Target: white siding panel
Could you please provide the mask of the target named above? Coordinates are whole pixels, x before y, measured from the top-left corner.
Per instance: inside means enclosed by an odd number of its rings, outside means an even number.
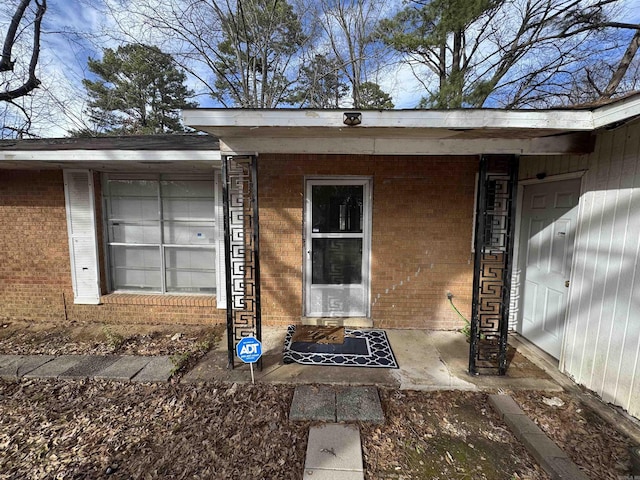
[[[521,157],[520,180],[535,178],[536,174],[543,172],[548,176],[586,170],[580,202],[578,227],[573,258],[566,327],[560,368],[575,381],[596,392],[606,401],[621,406],[631,414],[640,418],[640,273],[638,273],[640,256],[640,121],[636,121],[614,130],[599,132],[594,153],[585,156],[543,157]]]
[[[74,304],[99,304],[100,296],[95,212],[94,203],[94,193],[92,173],[88,170],[64,170],[64,185],[72,280],[74,295]]]

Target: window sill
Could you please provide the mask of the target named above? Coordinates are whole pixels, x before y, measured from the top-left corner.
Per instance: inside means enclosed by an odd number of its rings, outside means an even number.
[[[100,303],[104,304],[119,305],[136,305],[159,306],[185,306],[206,307],[217,308],[216,295],[170,295],[148,294],[113,293],[101,296]]]

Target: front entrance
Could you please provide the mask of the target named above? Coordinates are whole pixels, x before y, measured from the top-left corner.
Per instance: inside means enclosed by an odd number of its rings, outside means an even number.
[[[370,206],[371,201],[370,182],[368,178],[343,177],[338,179],[321,179],[307,180],[305,195],[305,309],[306,317],[367,317],[369,313],[369,262],[371,221]]]
[[[577,214],[581,179],[568,180],[524,186],[520,235],[520,249],[519,260],[522,282],[522,312],[519,331],[524,337],[558,360],[561,353],[566,312],[570,272],[577,221]]]

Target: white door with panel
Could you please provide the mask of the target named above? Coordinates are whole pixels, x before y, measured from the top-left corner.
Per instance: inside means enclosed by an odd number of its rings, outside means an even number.
[[[519,248],[519,261],[522,283],[522,300],[520,332],[524,337],[555,358],[559,358],[561,353],[568,295],[571,263],[577,223],[578,204],[580,192],[580,179],[567,180],[524,186]]]
[[[358,178],[306,180],[305,203],[305,315],[309,317],[367,317],[369,308],[369,263],[371,219],[370,206],[370,179]]]

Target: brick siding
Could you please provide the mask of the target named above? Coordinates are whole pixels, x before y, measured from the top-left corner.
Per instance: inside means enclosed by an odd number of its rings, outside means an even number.
[[[282,325],[299,322],[303,313],[303,213],[305,177],[351,175],[372,176],[372,244],[371,313],[375,327],[447,329],[460,328],[461,321],[448,305],[446,292],[453,292],[457,307],[468,317],[470,313],[473,266],[471,243],[474,187],[478,161],[476,157],[407,157],[275,155],[262,155],[259,159],[259,179],[262,316],[264,325]],[[164,323],[207,324],[225,322],[225,311],[216,309],[214,297],[141,295],[104,295],[101,305],[73,305],[62,171],[5,171],[0,173],[0,251],[4,253],[0,266],[0,318],[57,321],[94,321],[110,323]],[[96,174],[97,216],[101,219],[100,182]],[[101,264],[102,291],[106,293],[105,267]],[[100,257],[104,259],[102,233],[99,228]]]
[[[62,171],[16,171],[0,170],[0,250],[2,257],[0,264],[0,319],[7,320],[16,319],[38,321],[91,321],[108,323],[193,324],[221,323],[225,321],[225,311],[216,309],[214,297],[190,296],[134,295],[109,295],[102,297],[102,305],[75,305],[73,301],[63,180]],[[95,175],[97,215],[100,220],[99,175]],[[104,267],[102,263],[101,268],[102,291],[106,293]],[[102,236],[99,228],[100,252],[103,259]]]
[[[459,328],[463,323],[450,307],[446,297],[448,291],[453,292],[456,305],[469,319],[472,293],[473,261],[471,245],[475,179],[478,163],[477,157],[387,157],[330,155],[261,155],[259,159],[259,187],[262,317],[265,324],[298,323],[303,313],[303,213],[305,177],[347,175],[369,176],[373,178],[371,312],[375,327],[446,329]]]

